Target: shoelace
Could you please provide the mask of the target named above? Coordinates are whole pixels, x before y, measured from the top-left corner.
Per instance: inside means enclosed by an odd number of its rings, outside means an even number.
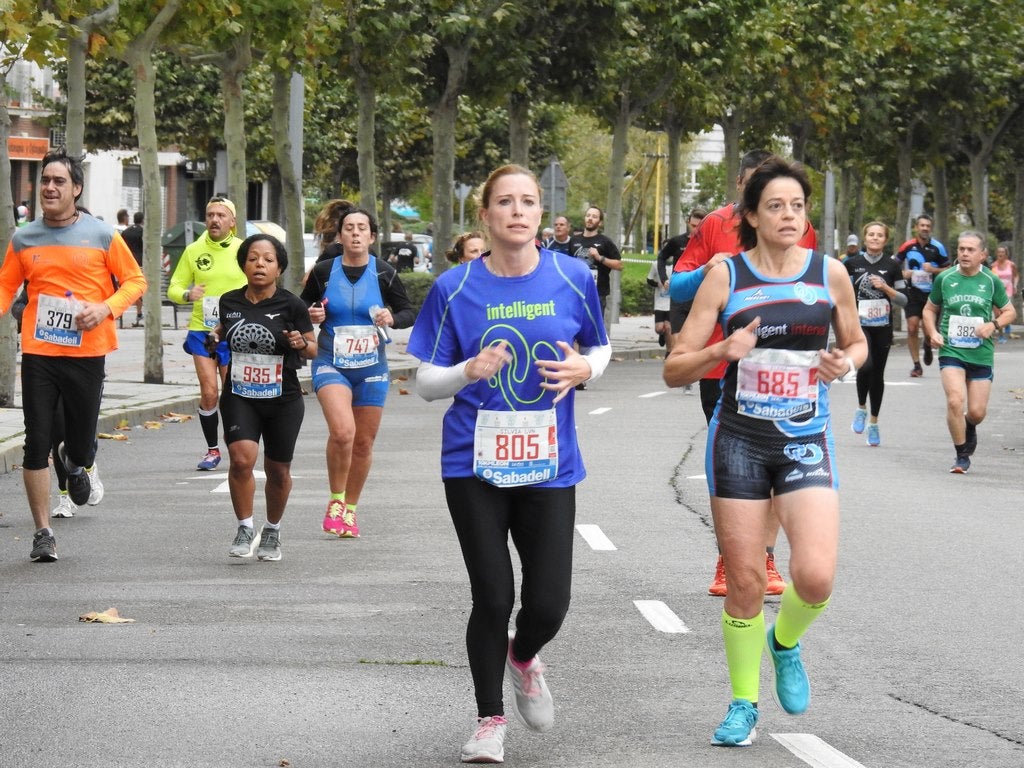
[[[488,739],[494,736],[498,726],[507,724],[506,719],[502,716],[490,716],[492,717],[479,719],[479,724],[477,730],[474,735],[474,740],[481,740]]]
[[[520,689],[523,695],[531,698],[540,695],[541,691],[538,683],[538,679],[546,670],[545,666],[538,660],[528,670],[523,670],[517,666],[515,668],[519,673],[519,677],[521,682]]]
[[[254,529],[250,529],[246,527],[242,527],[238,532],[234,544],[239,545],[243,544],[247,545],[251,543],[255,536]]]
[[[342,515],[342,519],[345,524],[350,527],[353,527],[355,523],[355,513],[350,510],[346,508]]]
[[[345,512],[345,508],[341,501],[334,500],[329,503],[327,511],[327,516],[335,520]]]
[[[265,547],[269,547],[273,548],[278,546],[279,540],[279,531],[269,529],[265,531],[261,545]]]
[[[722,726],[728,727],[741,726],[747,728],[751,727],[754,721],[754,711],[749,707],[735,704],[731,704]]]
[[[726,578],[724,563],[724,560],[720,559],[717,564],[716,568],[715,579],[716,582],[724,582]]]

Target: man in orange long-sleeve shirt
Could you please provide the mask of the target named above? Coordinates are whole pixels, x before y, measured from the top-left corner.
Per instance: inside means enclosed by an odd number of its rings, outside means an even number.
[[[118,347],[114,321],[144,293],[147,284],[128,246],[110,226],[79,209],[76,203],[83,191],[84,173],[81,161],[59,149],[43,157],[40,184],[40,218],[17,230],[8,246],[0,274],[0,313],[7,312],[22,285],[26,283],[28,302],[22,318],[22,397],[25,422],[24,485],[36,528],[30,559],[46,563],[57,559],[55,538],[49,524],[49,451],[58,403],[63,403],[64,444],[59,457],[68,470],[68,492],[73,502],[80,505],[103,492],[95,466],[96,432],[105,372],[105,356]]]
[[[676,263],[670,285],[670,294],[673,301],[679,302],[692,300],[706,273],[718,263],[741,252],[738,230],[739,222],[738,203],[729,203],[706,216],[691,236],[684,251]],[[785,588],[785,583],[774,562],[774,547],[779,528],[778,518],[772,512],[766,534],[766,558],[767,594],[781,594]],[[706,419],[710,424],[721,390],[721,380],[728,366],[723,362],[707,373],[700,381],[701,402]],[[736,182],[737,198],[741,198],[747,181],[759,165],[772,155],[766,150],[751,150],[742,157]],[[726,596],[727,586],[723,559],[719,554],[714,578],[708,593],[717,596]],[[816,248],[816,234],[809,221],[800,246],[812,249]],[[706,346],[720,342],[724,337],[720,325],[716,327]],[[672,333],[676,333],[681,329],[673,326]]]

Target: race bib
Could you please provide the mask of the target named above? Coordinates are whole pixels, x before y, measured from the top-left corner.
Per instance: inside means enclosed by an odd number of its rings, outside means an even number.
[[[736,397],[738,413],[749,417],[774,421],[789,420],[815,414],[817,410],[819,352],[815,350],[801,351],[755,348],[738,362]]]
[[[79,303],[68,298],[39,294],[38,299],[34,339],[63,346],[81,346],[83,332],[75,326],[74,316],[81,310]]]
[[[283,356],[233,352],[231,362],[231,392],[239,396],[254,399],[266,399],[280,397],[283,391],[282,384]]]
[[[203,322],[205,327],[209,329],[215,328],[219,322],[219,297],[203,295],[202,300]]]
[[[478,412],[474,436],[474,474],[482,480],[498,487],[516,487],[551,481],[558,476],[558,451],[556,413],[554,409],[542,411],[500,411],[482,410]]]
[[[354,326],[339,326],[334,328],[333,363],[340,368],[362,368],[374,365],[378,359],[378,346],[379,340],[376,327],[372,325],[358,325]]]
[[[911,285],[916,288],[925,292],[929,292],[933,283],[933,278],[931,273],[921,270],[913,270],[911,273]]]
[[[983,341],[977,334],[977,329],[985,322],[981,317],[951,315],[948,322],[947,343],[952,347],[964,349],[971,349],[980,347]]]
[[[888,300],[884,299],[870,299],[866,300],[860,300],[858,304],[858,312],[861,325],[867,327],[876,327],[889,325],[890,321],[890,304]]]

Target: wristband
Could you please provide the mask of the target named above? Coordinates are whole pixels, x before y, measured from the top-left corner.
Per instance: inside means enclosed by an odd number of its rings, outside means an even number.
[[[849,367],[847,371],[843,374],[837,377],[836,381],[844,382],[848,376],[856,374],[856,367],[854,362],[851,357],[847,356],[846,361]]]

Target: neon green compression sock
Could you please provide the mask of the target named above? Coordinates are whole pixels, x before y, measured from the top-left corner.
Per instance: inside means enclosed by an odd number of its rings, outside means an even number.
[[[751,619],[737,619],[722,611],[722,629],[733,699],[744,699],[756,704],[758,700],[761,659],[765,632],[765,621],[763,611]]]
[[[828,605],[830,598],[818,604],[810,604],[805,602],[796,592],[792,584],[789,584],[782,596],[779,613],[775,625],[775,639],[780,646],[787,648],[795,647],[803,634]]]

